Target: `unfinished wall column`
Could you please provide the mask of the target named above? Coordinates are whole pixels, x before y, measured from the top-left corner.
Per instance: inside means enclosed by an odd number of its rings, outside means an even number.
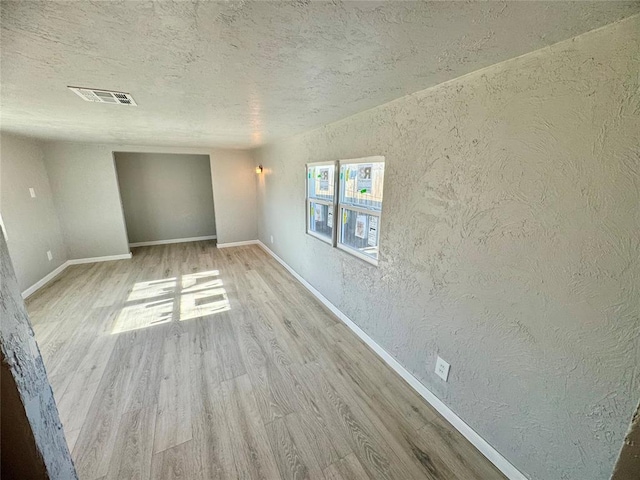
[[[611,480],[637,480],[640,473],[640,402],[632,418],[631,423],[615,467]]]
[[[0,348],[2,363],[2,423],[1,428],[2,440],[2,477],[9,479],[78,479],[64,435],[52,391],[19,288],[9,255],[4,234],[0,238],[0,269],[1,273],[0,294]]]

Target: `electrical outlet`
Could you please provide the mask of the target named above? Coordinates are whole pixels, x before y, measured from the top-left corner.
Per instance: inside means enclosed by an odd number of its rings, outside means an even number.
[[[274,242],[274,238],[272,234],[270,237],[271,244],[275,243]]]
[[[47,256],[49,261],[51,261],[53,257],[52,254],[52,252],[51,251],[47,251]]]
[[[446,382],[448,381],[448,377],[450,369],[450,364],[448,363],[438,356],[437,359],[435,370],[436,374],[440,377]]]
[[[36,195],[35,190],[32,186],[31,188],[30,186],[29,191],[31,198],[36,198]]]

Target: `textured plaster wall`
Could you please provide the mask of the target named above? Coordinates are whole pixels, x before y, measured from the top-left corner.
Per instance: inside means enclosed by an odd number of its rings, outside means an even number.
[[[22,292],[68,260],[57,213],[54,206],[50,185],[44,163],[44,156],[41,143],[32,139],[4,134],[0,137],[0,210],[7,233],[7,241],[16,270],[19,286]],[[36,198],[30,197],[29,187],[35,188]],[[49,249],[52,253],[53,259],[49,261],[46,253]]]
[[[148,145],[208,146],[250,148],[295,133],[300,133],[481,68],[532,51],[640,12],[639,1],[359,1],[246,1],[2,1],[0,40],[2,47],[2,101],[3,127],[15,132],[57,140]],[[131,93],[140,107],[132,109],[85,103],[64,87],[71,83],[96,88],[110,88]]]
[[[58,480],[77,479],[75,468],[65,439],[52,391],[16,279],[4,236],[0,233],[0,272],[2,281],[0,285],[0,317],[2,321],[0,332],[0,348],[2,355],[2,403],[3,435],[6,429],[17,435],[8,442],[3,442],[3,473],[16,478],[49,478]],[[18,444],[23,448],[17,449]]]
[[[425,90],[308,133],[261,148],[254,153],[267,169],[258,184],[258,237],[405,366],[476,431],[525,474],[534,479],[569,479],[592,480],[609,478],[640,392],[640,16],[627,20]],[[371,156],[386,156],[385,195],[381,226],[380,261],[378,269],[305,234],[303,165],[307,162]],[[433,372],[436,354],[452,363],[449,383],[443,383]]]

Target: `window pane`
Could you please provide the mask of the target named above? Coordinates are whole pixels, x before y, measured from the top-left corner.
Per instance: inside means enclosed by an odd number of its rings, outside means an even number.
[[[309,166],[307,172],[308,197],[333,202],[334,200],[334,184],[335,165],[321,165],[319,166]]]
[[[333,207],[328,205],[321,204],[310,201],[309,204],[309,213],[308,211],[309,219],[309,231],[313,232],[318,235],[325,237],[329,240],[333,240]]]
[[[341,203],[381,211],[382,207],[384,170],[384,162],[375,162],[373,163],[342,164],[340,168],[340,187]]]
[[[342,218],[340,235],[341,243],[365,255],[374,259],[378,259],[379,225],[379,216],[355,211],[345,208],[341,208],[341,216]]]

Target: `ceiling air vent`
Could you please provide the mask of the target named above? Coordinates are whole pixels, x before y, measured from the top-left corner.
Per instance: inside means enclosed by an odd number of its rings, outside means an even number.
[[[127,93],[103,90],[69,86],[68,88],[82,98],[87,101],[101,103],[116,104],[138,106],[131,95]]]

